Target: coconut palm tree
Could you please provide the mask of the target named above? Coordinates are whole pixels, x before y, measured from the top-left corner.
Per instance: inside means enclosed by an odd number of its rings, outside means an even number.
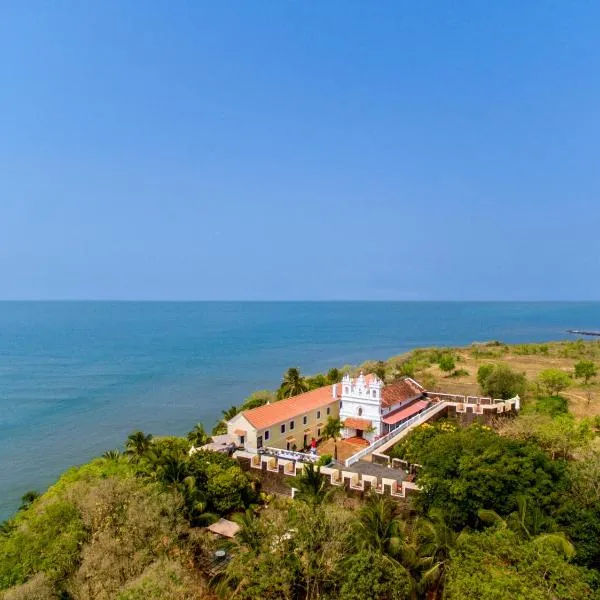
[[[234,514],[231,518],[241,527],[235,538],[234,543],[256,554],[261,551],[263,544],[263,531],[259,520],[252,509],[246,509],[244,513],[240,513]]]
[[[212,439],[205,430],[202,423],[197,423],[193,428],[187,435],[187,439],[191,442],[193,446],[198,447],[204,446],[206,444],[210,443]]]
[[[117,462],[121,457],[121,452],[116,449],[112,449],[114,450],[109,450],[103,453],[102,457],[106,460],[109,461],[113,461]]]
[[[306,463],[303,466],[302,474],[296,476],[291,486],[296,489],[294,496],[295,499],[300,500],[312,505],[320,505],[329,500],[334,494],[336,490],[333,488],[328,488],[325,476],[320,473],[320,467],[310,463]]]
[[[146,435],[141,431],[135,431],[128,436],[126,443],[126,449],[125,454],[129,456],[132,461],[137,462],[147,453],[151,446],[153,434]]]
[[[199,526],[208,524],[216,520],[218,516],[207,511],[208,505],[207,497],[198,486],[197,482],[190,469],[190,463],[187,456],[180,453],[174,449],[169,449],[158,451],[152,449],[144,455],[145,471],[149,477],[156,480],[180,493],[183,503],[183,513],[192,526]]]
[[[284,375],[282,383],[278,391],[278,397],[281,398],[291,397],[300,394],[309,390],[309,385],[305,378],[301,374],[298,368],[293,367],[288,369]]]
[[[322,435],[325,440],[332,439],[334,443],[334,460],[337,461],[338,459],[338,451],[337,442],[341,435],[342,424],[339,418],[330,416],[327,421],[322,431]]]
[[[223,419],[224,421],[228,421],[230,420],[238,414],[239,410],[237,406],[233,405],[229,409],[225,410],[222,411]]]
[[[438,597],[440,591],[444,586],[451,550],[455,548],[462,534],[456,532],[447,524],[442,511],[433,508],[429,513],[429,517],[417,519],[414,532],[420,563],[424,569],[421,574],[419,585],[423,591],[429,591],[434,598]]]
[[[563,532],[544,532],[545,528],[552,527],[552,521],[546,517],[538,507],[529,503],[526,497],[518,497],[517,502],[517,510],[511,513],[505,520],[492,510],[478,510],[479,519],[486,524],[502,528],[508,528],[518,534],[524,539],[529,540],[537,544],[549,546],[569,560],[575,553],[575,549],[572,543],[568,540]]]
[[[360,510],[357,525],[359,545],[375,550],[390,557],[399,558],[408,548],[405,522],[394,514],[396,506],[388,497],[372,492]]]

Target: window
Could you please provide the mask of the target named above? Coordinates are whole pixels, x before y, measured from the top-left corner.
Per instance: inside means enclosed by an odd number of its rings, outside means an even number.
[[[330,415],[330,407],[327,407],[326,411],[327,415]]]
[[[317,437],[320,437],[321,435],[321,430],[319,427],[317,430]]]
[[[362,417],[363,411],[362,407],[359,407],[358,410],[358,414],[359,418],[361,415]]]
[[[377,393],[376,390],[372,390],[372,397],[375,398],[377,397]]]
[[[321,418],[321,412],[319,409],[317,412],[317,419]]]
[[[240,445],[244,445],[245,441],[245,437],[243,435],[239,437],[240,441]]]
[[[307,423],[307,416],[303,416],[303,425],[306,425]]]
[[[286,427],[285,429],[285,424],[282,424],[280,428],[280,431],[282,434],[285,433]]]
[[[339,402],[339,407],[342,408],[342,401]]]
[[[348,386],[345,386],[344,389],[344,393],[347,394],[349,393],[349,389]]]
[[[289,428],[290,430],[294,430],[295,424],[294,420],[290,421]]]
[[[264,436],[265,441],[269,440],[270,436],[270,431],[265,429]]]

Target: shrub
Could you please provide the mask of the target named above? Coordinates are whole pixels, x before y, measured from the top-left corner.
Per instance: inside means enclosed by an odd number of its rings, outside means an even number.
[[[63,580],[76,568],[81,543],[87,538],[80,515],[73,504],[57,498],[50,498],[45,501],[41,500],[29,509],[20,514],[13,522],[16,527],[6,536],[0,536],[0,589],[5,589],[24,582],[38,572],[45,573],[51,581]]]
[[[454,357],[451,353],[446,353],[440,357],[438,364],[440,369],[444,372],[449,373],[454,370],[456,366],[456,362]]]
[[[323,454],[325,455],[321,455],[317,461],[316,465],[319,466],[324,466],[329,465],[332,461],[332,455],[328,454]]]
[[[362,550],[349,558],[344,563],[341,577],[343,582],[338,596],[339,600],[370,600],[374,598],[389,600],[403,600],[411,597],[411,577],[403,566],[383,554],[374,551]]]
[[[190,574],[180,563],[173,560],[162,559],[152,564],[136,579],[128,583],[117,596],[117,600],[161,600],[165,599],[174,600],[201,600],[207,597],[205,586]]]
[[[55,591],[53,585],[43,573],[39,573],[23,584],[12,588],[6,591],[4,595],[2,596],[3,600],[59,600],[59,596]]]
[[[451,375],[451,377],[455,377],[456,378],[469,376],[470,372],[465,369],[460,368],[462,369],[456,369]]]
[[[549,396],[545,397],[537,398],[535,405],[535,411],[543,414],[547,414],[553,417],[562,414],[568,413],[568,404],[566,399],[560,396]]]

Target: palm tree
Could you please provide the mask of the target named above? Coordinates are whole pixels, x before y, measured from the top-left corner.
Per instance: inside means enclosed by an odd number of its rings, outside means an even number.
[[[225,410],[222,411],[224,421],[228,421],[230,420],[238,414],[239,410],[237,406],[233,405],[229,409]]]
[[[334,440],[334,460],[337,461],[338,459],[338,451],[337,442],[341,435],[342,424],[339,418],[329,416],[327,422],[322,431],[322,435],[325,440],[330,439]]]
[[[151,446],[152,438],[152,434],[145,435],[142,431],[135,431],[128,436],[126,443],[126,454],[135,462],[139,461],[147,452]]]
[[[404,522],[395,513],[395,505],[388,497],[372,492],[360,510],[357,524],[358,532],[358,539],[361,546],[375,550],[390,557],[397,558],[407,551],[407,546]]]
[[[292,485],[296,490],[294,498],[305,502],[312,505],[318,505],[322,504],[330,499],[336,491],[334,488],[328,489],[325,476],[320,473],[320,467],[310,463],[303,464],[303,470],[301,474],[296,476]]]
[[[157,480],[166,485],[177,490],[181,495],[183,502],[183,513],[193,527],[209,524],[218,518],[215,514],[207,512],[208,501],[202,490],[198,488],[196,479],[192,474],[188,457],[173,449],[168,449],[161,451],[151,450],[145,454],[144,459],[146,470],[150,477]]]
[[[200,447],[211,442],[212,439],[205,430],[202,423],[197,423],[193,428],[187,435],[187,439],[191,442],[194,447]]]
[[[438,509],[432,509],[429,513],[429,518],[417,518],[415,529],[415,539],[421,564],[426,569],[421,573],[420,586],[423,591],[427,590],[431,591],[434,598],[438,596],[444,585],[451,550],[455,548],[462,534],[454,531],[446,522],[442,511]]]
[[[308,383],[304,377],[301,374],[298,368],[293,367],[288,369],[284,375],[282,383],[278,391],[278,397],[280,398],[291,397],[302,393],[308,391],[309,387]]]
[[[121,452],[116,449],[112,449],[114,450],[109,450],[105,452],[102,456],[105,460],[109,461],[113,461],[117,462],[120,458],[121,456]]]
[[[494,511],[481,509],[478,513],[479,519],[487,524],[502,528],[509,528],[523,538],[538,544],[551,547],[567,559],[572,558],[576,552],[572,543],[568,540],[563,532],[542,532],[548,527],[552,527],[552,521],[546,517],[538,507],[529,505],[526,497],[518,497],[517,502],[517,510],[511,513],[505,520]]]
[[[259,553],[263,544],[263,535],[261,525],[259,520],[251,509],[246,509],[244,513],[240,513],[234,514],[231,518],[241,527],[235,538],[235,544],[247,549],[255,554]]]

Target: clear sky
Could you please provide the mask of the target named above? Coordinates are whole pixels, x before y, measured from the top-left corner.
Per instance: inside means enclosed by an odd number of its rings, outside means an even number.
[[[6,0],[0,4],[0,299],[600,299],[600,2],[363,1],[134,1],[46,2]]]

